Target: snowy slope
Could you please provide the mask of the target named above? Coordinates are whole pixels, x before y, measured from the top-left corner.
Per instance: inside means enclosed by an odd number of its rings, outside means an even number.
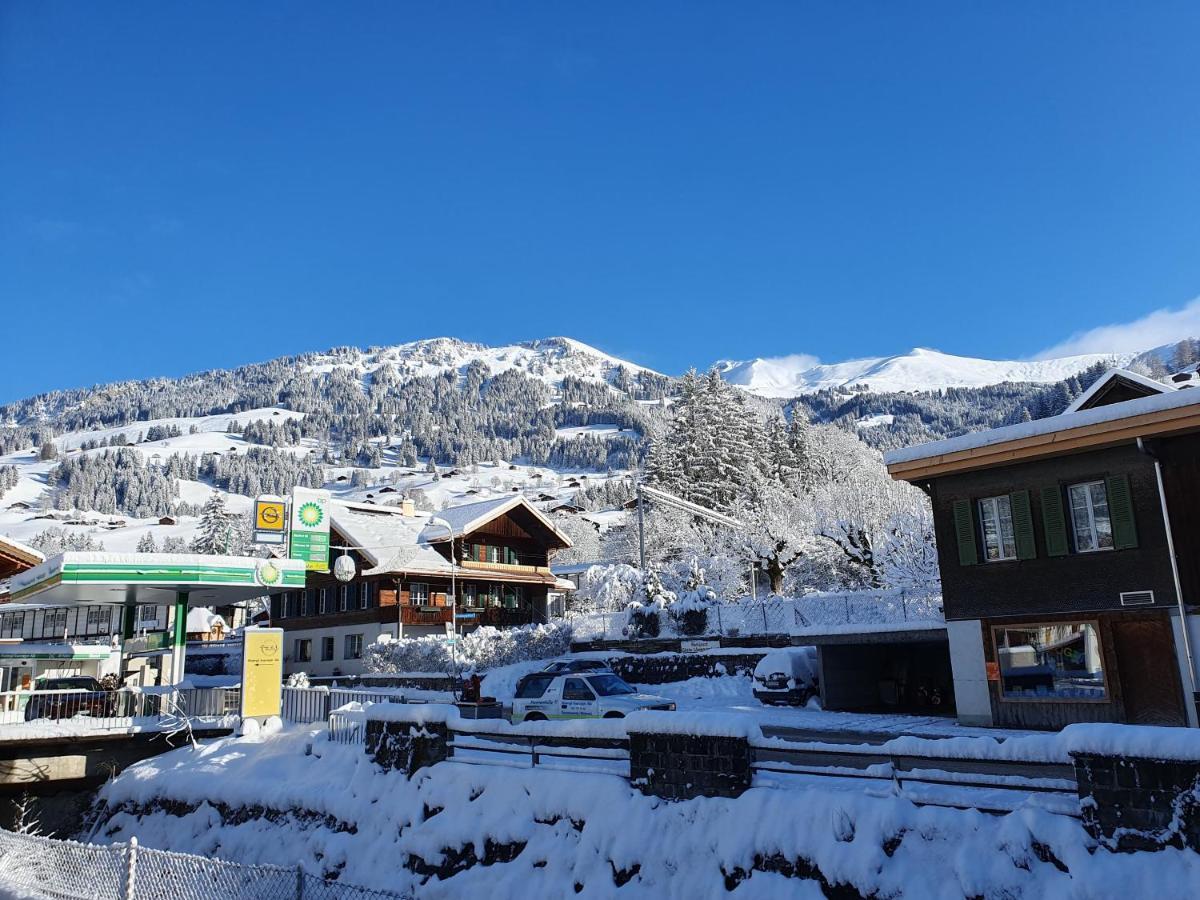
[[[935,350],[917,348],[905,354],[861,359],[832,364],[820,364],[814,357],[802,355],[741,361],[720,360],[716,365],[726,380],[763,397],[786,398],[833,388],[867,388],[875,392],[922,391],[954,387],[980,387],[1007,382],[1053,383],[1078,373],[1098,362],[1128,363],[1136,354],[1111,355],[1091,354],[1036,361],[997,361],[949,355]]]

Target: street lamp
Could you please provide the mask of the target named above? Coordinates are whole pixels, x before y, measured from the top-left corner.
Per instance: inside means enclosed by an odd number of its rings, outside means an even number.
[[[456,652],[457,632],[456,612],[457,596],[456,582],[457,566],[453,528],[447,520],[433,514],[428,521],[432,525],[437,524],[446,528],[448,534],[451,566],[451,591],[450,595],[451,621],[450,640],[453,672],[453,676],[456,683],[458,676]]]

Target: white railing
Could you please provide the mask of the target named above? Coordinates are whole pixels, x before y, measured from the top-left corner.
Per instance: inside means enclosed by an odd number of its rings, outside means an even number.
[[[153,689],[18,691],[0,692],[0,741],[103,732],[125,732],[137,730],[174,730],[185,720],[195,722],[222,722],[238,715],[240,695],[239,688],[151,688]]]
[[[345,708],[331,712],[328,720],[329,738],[331,742],[343,744],[361,744],[365,742],[365,712],[361,709]]]

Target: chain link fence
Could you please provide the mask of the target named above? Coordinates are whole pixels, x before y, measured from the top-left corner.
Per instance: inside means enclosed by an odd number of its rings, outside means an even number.
[[[224,860],[141,847],[134,839],[124,844],[96,845],[0,831],[0,885],[46,900],[410,900],[408,895],[357,886],[307,873],[300,867],[242,864]]]
[[[629,611],[579,614],[570,618],[574,642],[627,640],[650,637],[739,637],[801,634],[805,631],[837,626],[932,621],[942,620],[941,596],[895,590],[866,590],[853,592],[816,594],[797,598],[746,599],[714,603],[704,608],[704,618],[700,620],[673,617],[669,610],[658,612],[658,634],[649,634],[644,625],[632,619]]]

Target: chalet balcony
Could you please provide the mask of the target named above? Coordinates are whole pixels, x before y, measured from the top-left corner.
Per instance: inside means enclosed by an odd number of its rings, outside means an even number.
[[[549,566],[483,562],[472,560],[463,560],[458,563],[460,568],[469,570],[538,575],[552,575]]]
[[[452,621],[450,607],[423,607],[406,605],[400,607],[400,621],[402,625],[426,625],[437,626]]]

